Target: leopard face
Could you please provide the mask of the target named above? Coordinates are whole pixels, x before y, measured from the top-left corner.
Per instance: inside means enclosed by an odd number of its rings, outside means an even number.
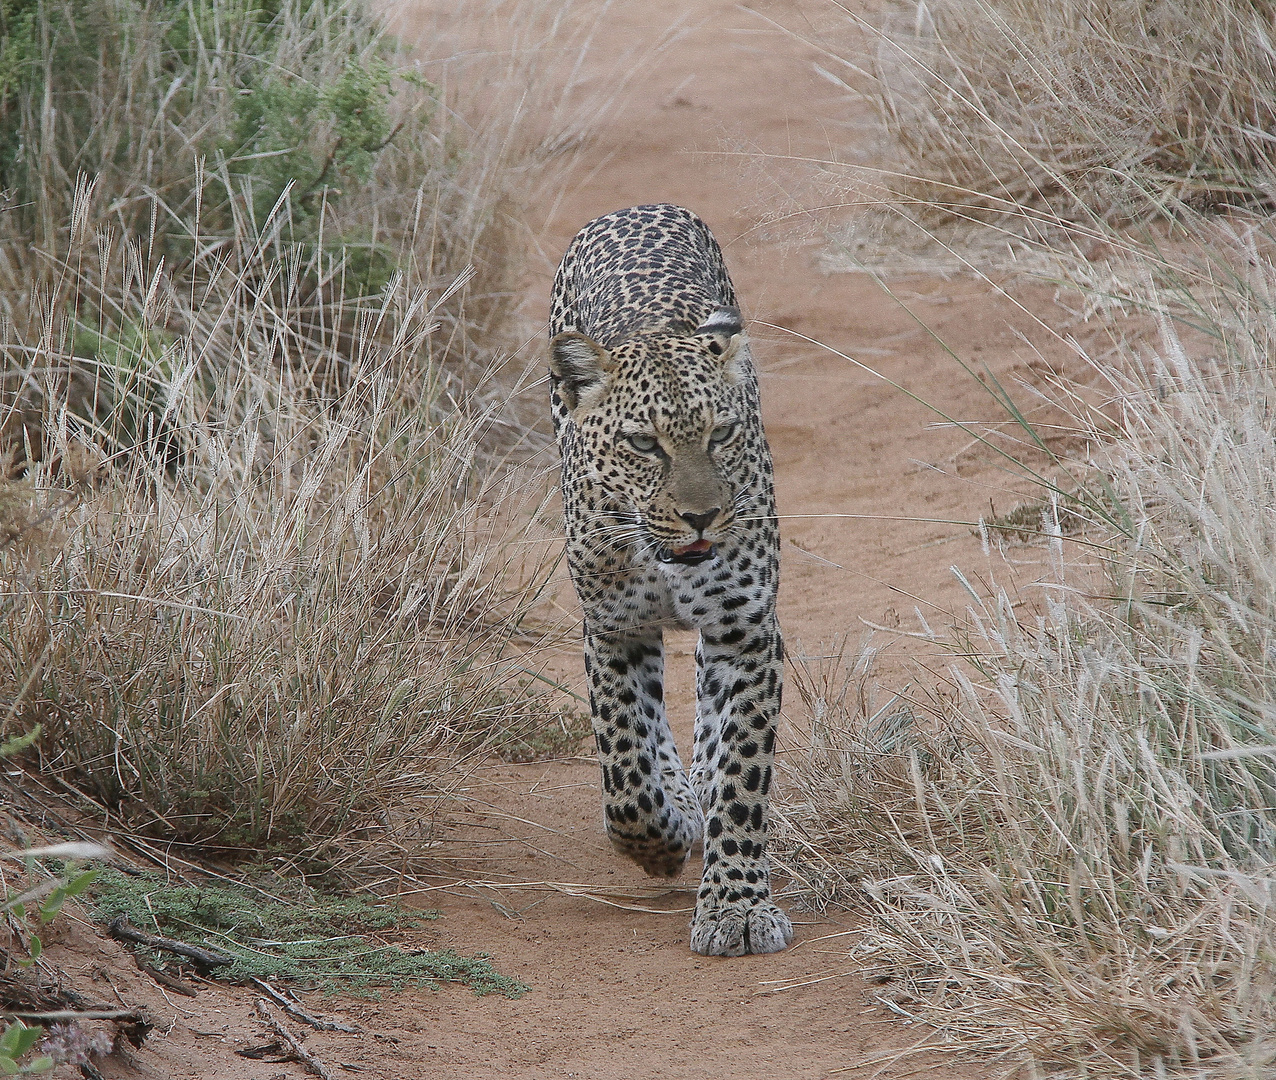
[[[639,337],[609,350],[577,331],[557,335],[551,345],[551,371],[579,434],[580,461],[597,487],[629,511],[641,542],[648,544],[660,561],[694,564],[712,559],[718,546],[732,534],[745,486],[738,481],[748,475],[750,406],[741,388],[747,344],[734,308],[717,312],[690,336]]]

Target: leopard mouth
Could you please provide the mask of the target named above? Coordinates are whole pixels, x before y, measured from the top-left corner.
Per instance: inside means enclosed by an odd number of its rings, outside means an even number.
[[[677,547],[664,547],[660,549],[658,556],[661,562],[685,565],[697,565],[711,560],[717,556],[717,546],[705,539],[700,539],[688,545]]]

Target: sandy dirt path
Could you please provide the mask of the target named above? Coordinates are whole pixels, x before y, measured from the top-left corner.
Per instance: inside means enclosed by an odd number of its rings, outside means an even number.
[[[932,427],[935,415],[852,362],[802,339],[813,339],[870,365],[960,420],[986,419],[996,412],[978,382],[962,373],[945,347],[1007,379],[1036,377],[1041,361],[1017,337],[1034,329],[1033,318],[977,280],[912,277],[893,280],[893,298],[866,274],[825,275],[817,265],[825,241],[795,220],[767,225],[767,216],[811,192],[809,161],[843,155],[859,121],[839,91],[817,73],[818,51],[774,24],[819,34],[831,4],[762,2],[754,13],[728,0],[646,1],[608,7],[563,108],[601,97],[638,54],[644,66],[578,152],[565,182],[529,210],[528,226],[543,256],[529,284],[531,310],[544,319],[554,265],[576,229],[598,214],[641,202],[672,201],[696,210],[722,242],[754,339],[785,535],[780,614],[793,652],[817,653],[845,633],[858,642],[869,624],[920,631],[918,612],[938,628],[961,616],[967,598],[948,568],[954,563],[977,575],[988,563],[972,530],[937,520],[975,521],[993,499],[1003,509],[1016,504],[1004,473],[959,430]],[[459,875],[502,884],[502,889],[444,889],[429,900],[443,912],[438,939],[463,951],[481,948],[536,989],[520,1001],[473,1000],[455,989],[419,1000],[420,1076],[826,1077],[925,1037],[890,1018],[845,956],[855,919],[796,913],[797,943],[785,954],[725,961],[690,954],[686,929],[698,868],[662,899],[638,899],[652,883],[613,854],[602,836],[596,766],[586,759],[482,770],[468,791],[475,829],[452,847]],[[887,682],[921,678],[935,685],[936,650],[914,639],[878,633],[887,649],[878,669]],[[682,746],[690,740],[692,635],[674,636],[669,642],[670,715]],[[540,888],[518,888],[519,881],[583,883],[628,893],[611,901],[649,909],[636,911]],[[398,8],[404,33],[427,32],[438,5],[422,0]],[[579,687],[583,672],[574,646],[550,664],[559,676]],[[1035,311],[1050,313],[1051,295],[1041,288],[1017,294]],[[938,1076],[981,1075],[933,1056],[925,1063]],[[719,151],[734,144],[768,157],[767,162]]]
[[[640,202],[673,201],[699,212],[723,244],[752,332],[777,476],[784,539],[781,616],[792,654],[818,654],[844,633],[857,643],[871,624],[910,632],[960,619],[967,599],[948,567],[979,575],[989,564],[970,528],[949,524],[1017,503],[994,459],[880,378],[803,337],[855,358],[961,420],[990,419],[996,411],[977,382],[959,370],[944,346],[1006,380],[1039,378],[1042,363],[1017,335],[1035,336],[1032,317],[976,280],[917,276],[892,278],[893,298],[866,274],[826,275],[818,266],[824,243],[800,218],[768,225],[768,216],[811,193],[809,161],[850,154],[861,118],[815,69],[818,52],[774,24],[817,33],[835,9],[816,0],[759,0],[753,12],[727,0],[644,0],[608,6],[570,92],[556,90],[560,109],[603,96],[637,55],[645,58],[608,115],[577,148],[567,180],[528,210],[526,225],[542,255],[529,280],[529,309],[544,319],[554,264],[576,229],[598,214]],[[522,999],[478,998],[460,987],[332,1006],[394,1040],[314,1033],[308,1045],[350,1074],[394,1078],[825,1078],[845,1068],[869,1065],[928,1037],[892,1019],[847,956],[857,920],[795,911],[796,944],[781,955],[724,960],[694,956],[687,941],[696,870],[665,893],[612,853],[602,834],[596,764],[584,758],[477,770],[464,792],[459,840],[442,845],[438,889],[408,899],[441,911],[421,943],[489,953],[497,967],[534,988]],[[172,1075],[265,1078],[300,1076],[298,1067],[247,1063],[229,1051],[255,1038],[248,996],[226,991],[219,1009],[190,1018],[183,1002],[156,1004],[174,1023],[154,1041]],[[940,685],[941,656],[919,639],[878,631],[880,677],[889,684]],[[670,641],[669,696],[675,731],[684,747],[690,740],[692,637]],[[442,0],[404,0],[394,8],[403,35],[433,53]],[[982,1068],[933,1055],[879,1073],[902,1076],[921,1065],[937,1080],[984,1075]],[[556,675],[578,686],[583,675],[576,646],[551,658]],[[1048,318],[1053,310],[1048,291],[1019,289],[1020,300]],[[506,44],[491,22],[480,47],[498,53]],[[572,895],[545,882],[587,885],[593,896]],[[770,160],[720,154],[734,143]],[[577,10],[602,12],[602,0],[586,0]],[[787,710],[800,727],[795,694]]]

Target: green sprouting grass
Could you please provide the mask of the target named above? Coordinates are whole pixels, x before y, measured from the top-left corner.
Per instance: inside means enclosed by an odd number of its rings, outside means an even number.
[[[525,710],[527,715],[496,733],[493,742],[493,752],[506,762],[523,763],[560,757],[580,752],[584,741],[593,737],[589,716],[570,708],[557,709]]]
[[[1073,536],[1081,534],[1086,519],[1085,512],[1096,499],[1091,493],[1084,493],[1079,496],[1069,495],[1055,503],[1049,498],[1033,499],[1018,505],[1008,511],[985,518],[982,524],[983,529],[1009,540],[1027,543],[1051,535],[1043,523],[1043,519],[1057,525],[1061,535]]]
[[[217,950],[235,958],[230,966],[217,969],[217,977],[232,982],[287,980],[310,988],[376,998],[383,989],[436,988],[443,982],[463,983],[479,995],[498,993],[515,999],[531,988],[497,971],[483,953],[468,958],[446,950],[417,950],[383,942],[379,935],[404,929],[437,916],[359,897],[317,894],[301,885],[294,896],[273,896],[248,887],[229,884],[176,885],[155,874],[128,875],[107,867],[92,888],[97,920],[106,923],[123,913],[140,929]]]

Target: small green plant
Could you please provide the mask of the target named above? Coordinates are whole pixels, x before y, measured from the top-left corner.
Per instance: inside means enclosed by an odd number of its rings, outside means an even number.
[[[73,864],[61,873],[56,873],[17,892],[6,895],[0,903],[0,911],[20,925],[27,923],[28,917],[38,928],[47,925],[59,914],[67,900],[81,894],[97,877],[97,870],[76,871]],[[68,856],[94,857],[106,852],[97,846],[72,843],[7,853],[26,860],[28,871],[33,870],[35,858],[43,856],[58,859]],[[31,747],[39,737],[42,729],[37,725],[27,733],[11,737],[0,744],[0,760],[13,756]],[[35,932],[27,934],[29,958],[16,961],[22,966],[31,967],[42,953],[42,941]]]
[[[233,964],[219,970],[219,976],[234,981],[285,979],[327,991],[374,995],[377,990],[455,982],[469,986],[478,995],[498,993],[518,997],[529,987],[496,971],[485,956],[463,957],[447,950],[419,950],[381,941],[378,937],[435,916],[361,898],[318,894],[301,885],[292,897],[272,895],[256,889],[228,884],[176,885],[152,874],[132,876],[107,868],[93,887],[93,900],[99,920],[106,922],[122,914],[139,927],[152,927],[165,935],[215,949],[233,958]]]
[[[37,927],[44,927],[60,913],[66,901],[81,894],[97,877],[98,871],[93,869],[80,871],[71,869],[66,872],[38,882],[15,894],[5,897],[0,909],[21,925],[29,921]],[[42,942],[37,933],[31,932],[27,935],[29,958],[16,960],[22,967],[30,967],[38,960],[43,950]],[[55,849],[39,849],[44,854]]]
[[[11,925],[25,928],[29,922],[43,928],[60,913],[67,900],[84,892],[97,877],[97,870],[76,871],[73,864],[46,878],[0,899],[0,910],[8,919]],[[6,1027],[0,1038],[0,1075],[22,1075],[49,1071],[54,1065],[53,1057],[41,1056],[23,1065],[19,1060],[29,1053],[45,1032],[42,1026],[27,1027],[19,1020]],[[5,854],[25,858],[29,872],[34,866],[34,859],[43,856],[60,865],[60,858],[68,856],[92,857],[106,852],[96,845],[71,843]],[[0,760],[11,757],[31,747],[41,734],[38,725],[27,733],[13,736],[0,743]],[[42,954],[43,948],[38,934],[29,930],[26,935],[28,957],[15,959],[18,965],[27,968],[33,966]]]
[[[8,1026],[0,1036],[0,1075],[10,1076],[40,1073],[50,1071],[54,1066],[54,1058],[47,1056],[41,1056],[25,1064],[20,1064],[20,1059],[29,1053],[45,1032],[42,1026],[27,1027],[20,1019]]]
[[[31,730],[25,733],[11,736],[0,743],[0,760],[13,756],[31,747],[38,739],[42,730],[40,725],[36,724]]]

